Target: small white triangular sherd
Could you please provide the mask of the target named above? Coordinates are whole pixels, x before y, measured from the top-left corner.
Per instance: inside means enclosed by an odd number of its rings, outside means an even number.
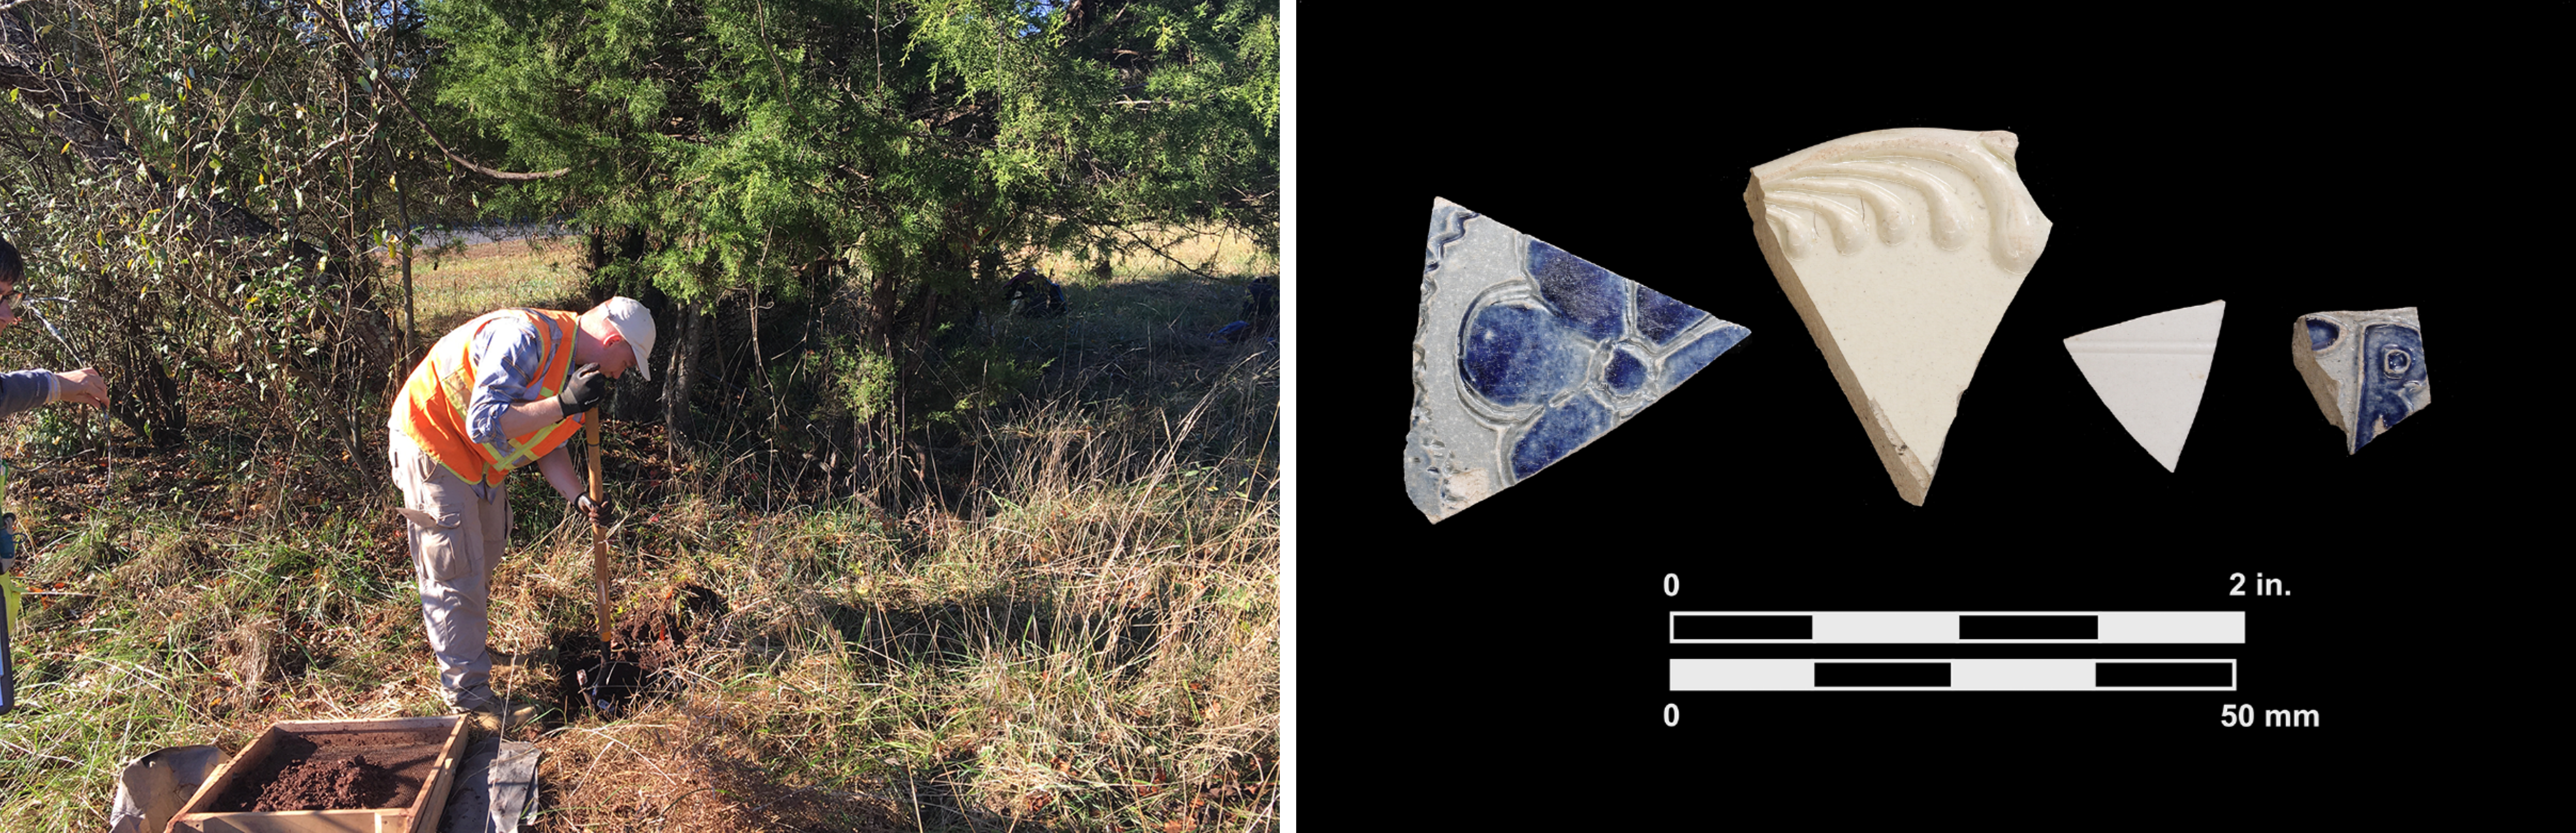
[[[2127,432],[2169,471],[2175,471],[2204,393],[2220,330],[2225,304],[2224,300],[2143,317],[2066,338],[2066,348],[2092,388]]]
[[[2000,320],[2046,244],[2051,226],[2018,176],[2014,155],[2019,142],[2012,132],[1903,128],[1852,135],[1814,146],[1752,169],[1744,199],[1764,258],[1818,345],[1903,500],[1923,504],[1960,402]]]

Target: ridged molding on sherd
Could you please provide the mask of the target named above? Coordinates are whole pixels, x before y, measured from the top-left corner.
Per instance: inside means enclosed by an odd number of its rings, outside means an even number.
[[[1960,402],[1999,320],[2046,245],[2051,225],[2020,180],[2014,158],[2019,139],[2010,132],[1906,128],[1856,134],[1814,146],[1754,168],[1744,197],[1755,235],[1767,261],[1823,353],[1902,498],[1919,506],[1925,500]]]
[[[2162,312],[2082,333],[2063,340],[2066,350],[2102,403],[2131,437],[2168,471],[2175,471],[2204,394],[2223,322],[2224,300],[2207,304]]]
[[[2420,322],[2416,307],[2383,310],[2319,312],[2301,316],[2293,324],[2293,362],[2326,418],[2345,432],[2348,455],[2356,452],[2403,419],[2429,406],[2430,390]]]

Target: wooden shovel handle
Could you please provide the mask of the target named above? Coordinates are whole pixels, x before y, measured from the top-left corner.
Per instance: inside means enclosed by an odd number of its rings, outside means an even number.
[[[594,581],[596,592],[596,616],[599,635],[603,645],[615,642],[611,625],[607,585],[608,549],[605,527],[594,518]],[[602,495],[601,472],[601,416],[594,411],[586,420],[586,437],[588,449],[588,494],[595,505],[599,505]]]

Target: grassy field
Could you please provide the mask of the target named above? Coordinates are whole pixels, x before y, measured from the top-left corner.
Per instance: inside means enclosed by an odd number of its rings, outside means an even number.
[[[478,314],[500,308],[579,296],[584,256],[575,238],[531,239],[507,240],[460,247],[451,252],[435,253],[425,248],[416,251],[413,265],[414,311],[420,331],[433,337]],[[388,260],[387,280],[399,289],[399,267]]]
[[[668,470],[657,425],[610,424],[608,480],[629,510],[615,535],[615,616],[659,667],[658,689],[613,721],[572,705],[557,661],[591,626],[589,535],[533,477],[512,484],[517,523],[493,593],[496,688],[546,708],[539,725],[511,731],[544,751],[533,830],[1268,830],[1276,825],[1279,752],[1278,355],[1263,339],[1216,345],[1196,336],[1233,317],[1241,280],[1276,268],[1241,240],[1165,247],[1212,281],[1148,252],[1114,261],[1107,279],[1069,262],[1044,267],[1067,279],[1072,315],[994,323],[989,338],[1059,361],[1026,397],[977,416],[976,467],[988,497],[961,508],[888,511],[776,491],[754,462],[691,462],[657,489],[640,472]],[[256,426],[224,423],[247,390],[194,389],[204,427],[186,450],[49,458],[35,436],[62,433],[62,411],[13,419],[0,450],[22,466],[9,494],[33,543],[19,572],[35,588],[16,636],[22,710],[0,717],[0,830],[100,830],[121,765],[153,748],[211,742],[236,751],[273,720],[439,714],[435,678],[391,493],[347,495],[340,467],[384,465],[259,446]],[[572,277],[555,250],[502,242],[417,271],[423,328],[486,308],[558,298]]]
[[[1251,239],[1235,234],[1190,235],[1179,231],[1146,230],[1128,239],[1131,250],[1111,258],[1107,278],[1098,274],[1098,264],[1059,254],[1025,253],[1037,269],[1072,288],[1115,291],[1116,296],[1144,296],[1151,300],[1142,306],[1110,300],[1089,310],[1093,317],[1123,319],[1119,324],[1145,327],[1174,322],[1190,315],[1231,317],[1231,311],[1206,297],[1214,287],[1190,270],[1223,280],[1226,288],[1251,277],[1277,274],[1277,260]],[[413,267],[414,311],[423,340],[432,339],[471,317],[498,308],[580,296],[583,254],[574,238],[531,238],[461,246],[443,253],[424,248],[416,252]],[[398,266],[388,259],[386,279],[399,287]]]

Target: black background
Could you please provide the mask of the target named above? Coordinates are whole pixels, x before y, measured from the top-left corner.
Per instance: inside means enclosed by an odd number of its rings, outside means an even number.
[[[2544,392],[2515,312],[2558,303],[2565,238],[2530,197],[2504,186],[2485,207],[2444,195],[2480,155],[2532,130],[2432,73],[2385,84],[2349,66],[2093,75],[2084,65],[2000,64],[1870,74],[1698,48],[1635,65],[1534,31],[1483,37],[1451,31],[1367,96],[1302,87],[1299,479],[1301,772],[1383,765],[1385,753],[1437,752],[1423,779],[1508,794],[1514,808],[1616,821],[1691,818],[1699,803],[1767,779],[1832,775],[1856,783],[2162,785],[2226,796],[2404,774],[2420,789],[2501,777],[2498,709],[2537,707],[2530,656],[2565,633],[2529,582],[2555,583],[2556,463]],[[2019,174],[2054,228],[1964,397],[1924,507],[1899,498],[1823,358],[1758,251],[1741,197],[1749,167],[1854,132],[1912,126],[2017,132]],[[1434,526],[1398,485],[1423,234],[1436,195],[1751,330],[1747,339],[1639,416],[1529,479]],[[1668,658],[1722,655],[1663,643],[1667,610],[2249,610],[2249,645],[2087,650],[2091,656],[2240,657],[2238,692],[1667,692]],[[2208,386],[2178,471],[2166,472],[2118,426],[2060,344],[2067,335],[2222,298],[2229,303]],[[2291,366],[2290,329],[2301,313],[2417,306],[2438,401],[2350,457]],[[2319,711],[2316,728],[2222,727],[2228,704]],[[2228,596],[2234,572],[2283,579],[2286,597]],[[2063,645],[2037,653],[1871,650],[1870,656],[2063,656]],[[1566,767],[1600,773],[1591,787],[1563,788]],[[1307,790],[1316,811],[1355,800]]]

